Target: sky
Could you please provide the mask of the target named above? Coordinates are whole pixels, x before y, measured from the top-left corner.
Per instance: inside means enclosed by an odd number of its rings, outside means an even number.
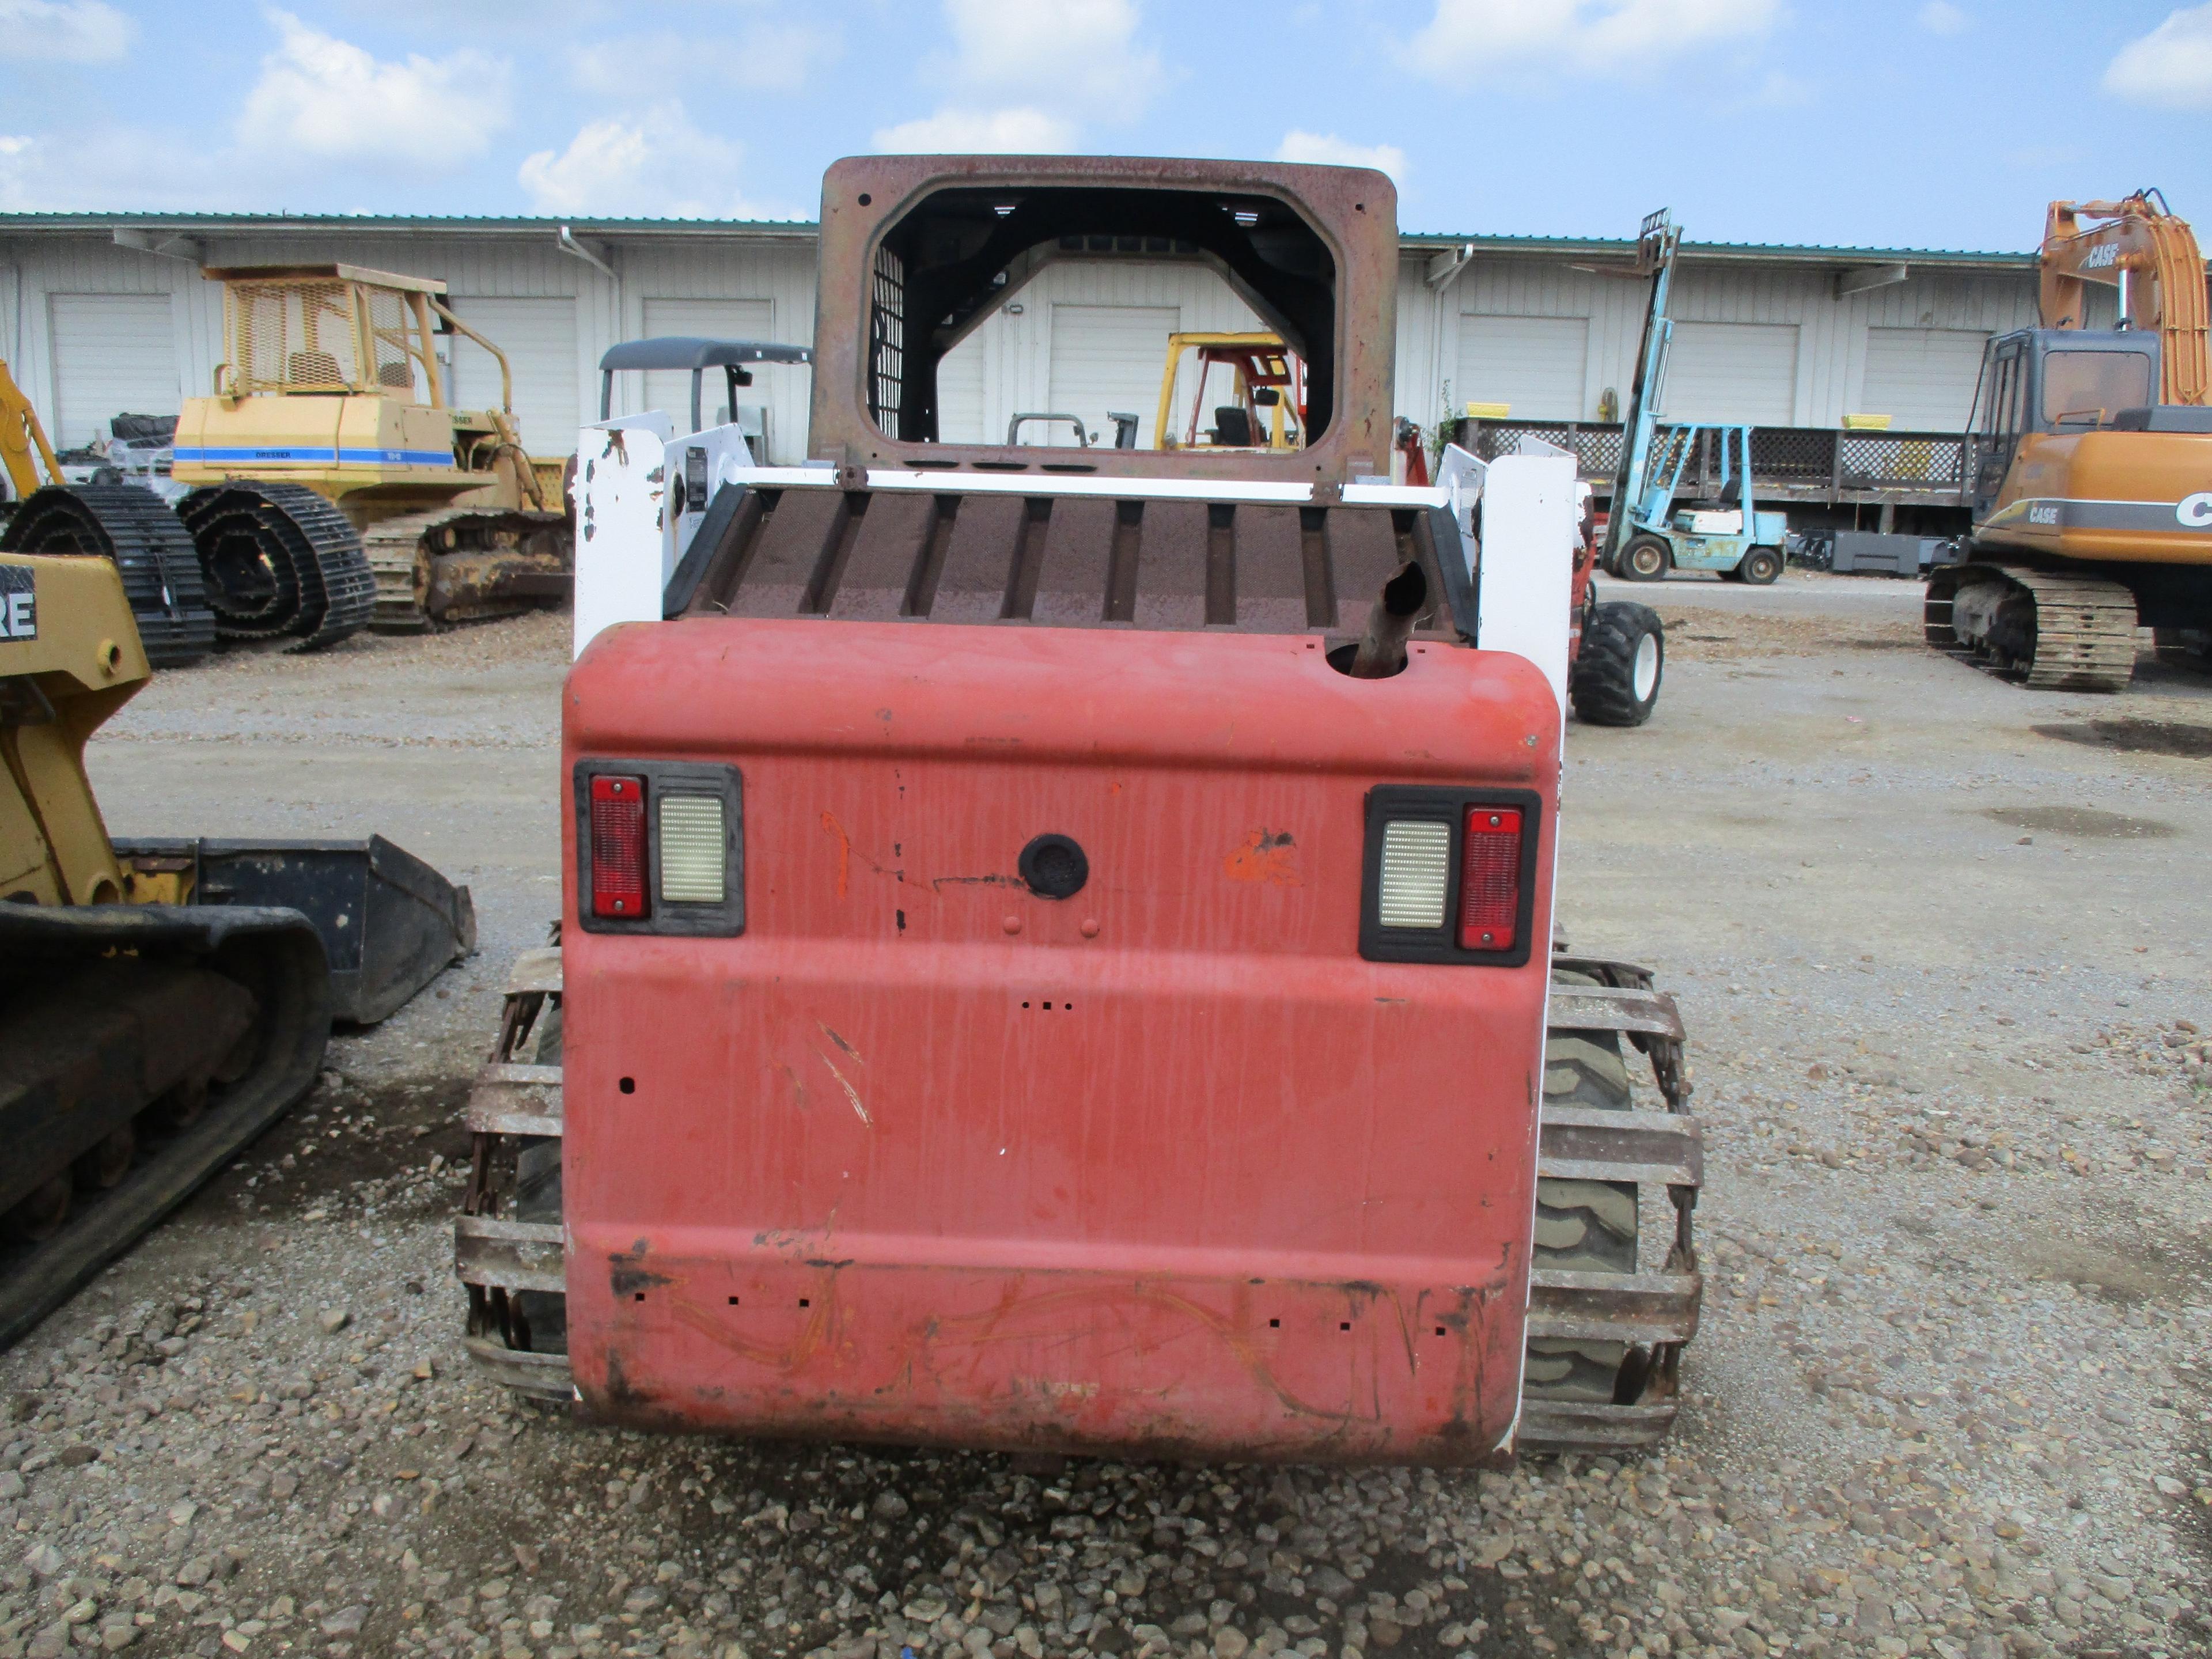
[[[1689,240],[1986,250],[2033,249],[2049,199],[2108,198],[2154,185],[2212,240],[2212,6],[2103,0],[0,0],[0,209],[814,218],[823,167],[841,155],[881,150],[988,150],[1243,156],[1376,165],[1399,183],[1401,228],[1414,232],[1626,237],[1652,208],[1670,207]]]

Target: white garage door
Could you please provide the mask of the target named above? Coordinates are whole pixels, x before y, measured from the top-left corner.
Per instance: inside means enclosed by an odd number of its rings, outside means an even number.
[[[1667,370],[1663,412],[1669,419],[1778,426],[1792,424],[1798,337],[1796,325],[1676,323]]]
[[[1587,319],[1466,314],[1460,318],[1457,367],[1450,391],[1455,407],[1474,402],[1506,404],[1513,418],[1571,421],[1582,415],[1588,340]]]
[[[976,444],[990,441],[984,431],[984,375],[985,331],[994,325],[994,319],[977,328],[939,361],[937,379],[939,442]]]
[[[49,297],[55,399],[53,442],[57,447],[76,447],[108,434],[110,416],[125,412],[171,416],[180,410],[180,388],[170,298],[161,295],[55,295]]]
[[[1156,441],[1156,415],[1169,336],[1181,329],[1180,307],[1096,306],[1055,303],[1053,307],[1049,375],[1050,411],[1079,416],[1097,442],[1112,443],[1114,428],[1107,416],[1111,410],[1139,414],[1138,447],[1151,447]],[[1054,428],[1054,442],[1073,442],[1069,428],[1064,423]]]
[[[537,455],[564,455],[574,451],[580,420],[575,302],[570,298],[453,297],[448,303],[458,316],[504,352],[513,375],[513,404],[526,449]],[[454,405],[463,409],[492,409],[500,404],[501,383],[497,361],[471,340],[453,337]]]
[[[1964,431],[1989,334],[1970,330],[1870,327],[1863,392],[1856,412],[1890,415],[1893,430],[1955,433]]]
[[[644,327],[647,337],[678,336],[766,341],[772,337],[773,306],[767,299],[647,298],[644,301]],[[645,375],[645,409],[667,410],[676,420],[678,431],[687,429],[690,416],[690,377],[688,373],[657,371]],[[701,385],[702,417],[705,425],[720,424],[720,411],[727,402],[727,386],[721,369],[707,372]],[[768,368],[757,371],[755,386],[749,393],[741,389],[740,404],[766,404],[770,392],[770,378],[791,374],[789,368]]]

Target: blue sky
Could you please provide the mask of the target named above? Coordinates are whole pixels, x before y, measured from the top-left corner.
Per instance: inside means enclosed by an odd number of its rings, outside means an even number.
[[[873,149],[1045,149],[1365,161],[1395,173],[1407,230],[1627,235],[1649,208],[1670,205],[1692,240],[2024,250],[2039,239],[2044,203],[2156,185],[2212,239],[2212,8],[2111,0],[331,0],[136,4],[102,0],[0,0],[0,208],[813,216],[822,167],[837,155]]]

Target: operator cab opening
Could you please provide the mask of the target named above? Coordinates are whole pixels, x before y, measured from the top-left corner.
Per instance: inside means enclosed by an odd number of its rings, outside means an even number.
[[[867,415],[884,437],[911,442],[1017,448],[1295,450],[1328,431],[1338,394],[1338,259],[1327,239],[1290,202],[1259,193],[1086,185],[945,187],[928,192],[875,239],[863,345]],[[1014,341],[1043,330],[1049,368],[1042,385],[1006,386],[999,370]]]

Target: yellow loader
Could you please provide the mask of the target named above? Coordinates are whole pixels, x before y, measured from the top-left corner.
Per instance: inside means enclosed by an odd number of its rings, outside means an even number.
[[[6,1348],[274,1121],[315,1083],[333,1018],[362,1024],[382,1018],[474,945],[474,915],[469,895],[388,842],[112,841],[84,769],[85,744],[150,678],[121,570],[104,559],[0,553],[0,1349]]]

